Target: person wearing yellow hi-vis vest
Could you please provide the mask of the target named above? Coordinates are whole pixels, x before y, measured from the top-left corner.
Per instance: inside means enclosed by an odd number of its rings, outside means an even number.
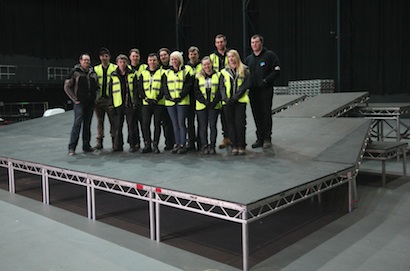
[[[163,89],[166,100],[165,103],[168,112],[171,119],[175,138],[175,144],[171,152],[174,153],[178,153],[182,154],[187,152],[186,145],[186,121],[190,100],[189,93],[192,87],[193,82],[192,69],[189,65],[184,65],[182,54],[175,50],[170,56],[171,68],[165,72],[162,78],[163,82]]]
[[[108,86],[110,79],[111,74],[117,67],[116,65],[110,62],[111,56],[110,52],[106,47],[102,47],[99,52],[99,58],[102,63],[93,67],[94,71],[97,75],[97,80],[99,88],[99,92],[97,94],[96,102],[94,110],[97,120],[97,129],[96,142],[95,149],[103,149],[104,128],[104,124],[105,114],[107,114],[109,120],[110,126],[110,133],[112,140],[112,145],[114,145],[115,128],[114,127],[114,117],[111,112],[108,108]]]
[[[129,57],[130,63],[129,67],[140,76],[141,72],[147,68],[147,64],[144,63],[140,61],[141,57],[140,52],[140,50],[136,48],[132,48],[129,52]],[[141,103],[137,105],[136,115],[136,119],[135,117],[136,122],[134,135],[135,137],[135,144],[136,142],[135,148],[138,149],[140,148],[140,130],[142,135],[142,105]],[[141,99],[138,99],[139,102],[141,102]]]
[[[142,130],[145,146],[141,151],[143,153],[150,153],[148,152],[160,153],[158,146],[161,132],[161,123],[165,110],[165,99],[161,90],[162,86],[162,72],[159,66],[159,60],[156,53],[152,53],[148,55],[148,67],[142,71],[139,77],[139,88],[138,93],[142,100]],[[151,137],[151,120],[153,115],[154,117],[154,138],[153,143]]]
[[[219,72],[225,68],[228,62],[227,55],[227,37],[223,34],[217,34],[214,41],[215,48],[216,50],[210,54],[210,58],[213,65],[214,70]],[[222,131],[223,139],[219,146],[220,150],[221,149],[225,148],[231,145],[231,141],[228,134],[228,130],[224,113],[223,109],[221,112],[221,118]]]
[[[242,62],[239,54],[236,50],[230,49],[227,54],[228,58],[228,64],[226,68],[221,71],[220,82],[220,88],[223,107],[228,127],[228,131],[232,144],[232,155],[245,155],[246,140],[245,138],[246,128],[246,106],[249,102],[248,91],[250,84],[250,74],[249,70]]]
[[[195,106],[198,118],[199,126],[199,135],[201,142],[201,147],[203,154],[216,154],[215,147],[217,135],[217,122],[218,116],[221,110],[221,94],[219,88],[219,83],[220,73],[215,71],[212,66],[212,63],[208,55],[201,60],[202,70],[196,74],[196,78],[194,86],[194,89],[196,100]],[[208,143],[208,124],[209,122],[210,136],[210,146]]]
[[[132,71],[128,66],[128,60],[127,55],[119,54],[116,59],[117,68],[111,75],[111,79],[109,85],[109,94],[110,100],[109,104],[110,108],[113,112],[115,121],[115,132],[114,147],[113,151],[123,151],[123,143],[124,145],[122,129],[123,130],[124,117],[126,119],[128,130],[128,141],[130,145],[129,152],[136,152],[134,138],[135,121],[135,111],[138,104],[138,96],[136,92],[138,81],[138,77],[137,73]]]
[[[193,86],[190,93],[190,105],[188,110],[187,125],[187,133],[188,137],[187,146],[186,146],[188,150],[196,150],[196,144],[199,151],[200,149],[200,145],[199,132],[196,131],[195,119],[196,115],[195,110],[195,96]],[[188,50],[188,60],[185,64],[192,67],[192,75],[194,78],[196,74],[201,71],[202,67],[201,66],[201,62],[199,58],[199,48],[195,46],[191,46]]]

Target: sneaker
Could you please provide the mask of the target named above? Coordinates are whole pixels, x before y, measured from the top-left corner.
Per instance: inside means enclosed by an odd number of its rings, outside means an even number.
[[[140,143],[136,143],[138,144],[135,144],[134,148],[137,150],[140,149]]]
[[[270,140],[264,140],[263,145],[263,149],[267,149],[272,147],[272,142],[271,144]]]
[[[234,155],[238,155],[239,151],[240,150],[236,147],[232,148],[232,154]]]
[[[132,153],[136,152],[136,148],[134,147],[130,147],[128,151],[128,152]]]
[[[211,147],[209,150],[209,154],[214,155],[216,154],[216,151],[214,147]]]
[[[153,152],[157,154],[161,152],[160,151],[157,145],[153,145]]]
[[[188,152],[188,149],[183,145],[181,145],[177,152],[179,154],[184,154]]]
[[[239,147],[238,150],[238,155],[245,155],[246,153],[244,148],[243,147]]]
[[[219,147],[221,149],[225,148],[231,145],[231,140],[229,138],[225,137],[224,138],[220,144]]]
[[[94,148],[98,150],[104,149],[103,148],[103,143],[102,142],[98,142]]]
[[[118,147],[120,148],[113,148],[113,152],[122,152],[123,151],[123,147]]]
[[[71,156],[72,156],[76,155],[75,150],[71,149],[68,151],[68,155]]]
[[[177,153],[179,149],[179,145],[175,144],[171,150],[171,153],[175,154],[176,153]]]
[[[263,142],[259,140],[257,140],[253,145],[252,143],[252,148],[258,148],[263,146]]]

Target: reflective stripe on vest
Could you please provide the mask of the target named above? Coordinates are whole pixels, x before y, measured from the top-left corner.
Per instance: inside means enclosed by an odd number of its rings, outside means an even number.
[[[215,73],[207,80],[210,80],[211,88],[211,93],[210,91],[211,96],[209,100],[211,103],[215,98],[216,94],[219,89],[219,79],[220,73]],[[199,74],[197,74],[198,83],[199,89],[205,98],[206,99],[208,100],[207,93],[207,85],[205,77]],[[200,111],[206,108],[206,106],[202,103],[197,100],[196,101],[196,110]],[[220,109],[221,107],[221,103],[218,103],[215,107],[215,109]]]
[[[188,75],[192,75],[192,69],[190,66],[186,65],[185,64],[185,68],[176,72],[172,69],[166,71],[167,84],[170,95],[172,99],[179,98],[181,97],[181,93],[183,89],[186,76]],[[189,94],[183,98],[181,102],[177,103],[180,105],[189,105],[190,101]],[[173,106],[175,103],[172,101],[166,100],[165,103],[166,106]]]
[[[226,90],[226,94],[227,98],[231,98],[231,87],[232,89],[231,81],[231,77],[229,73],[226,69],[224,69],[221,71],[221,75],[224,76],[224,83]],[[248,90],[246,90],[244,94],[239,98],[238,102],[247,104],[249,103]],[[244,80],[244,77],[240,76],[239,76],[237,80],[237,84],[236,89],[238,89],[242,84]],[[222,102],[223,105],[227,103],[223,102]]]
[[[101,64],[94,67],[94,71],[97,75],[98,86],[99,86],[100,91],[99,96],[101,97],[103,92],[102,88],[103,84],[103,69],[102,64]],[[107,97],[109,94],[109,88],[108,88],[111,77],[111,73],[115,71],[117,67],[115,64],[110,63],[107,69],[107,76],[106,93]]]
[[[142,85],[143,91],[144,91],[147,98],[156,100],[158,95],[160,94],[161,88],[161,82],[162,72],[159,68],[152,76],[150,70],[143,70],[141,73],[141,77],[143,81]],[[159,101],[156,103],[163,106],[165,103],[165,99],[164,97]],[[143,100],[143,105],[149,105],[147,101]]]
[[[114,107],[118,107],[122,105],[123,104],[121,90],[121,83],[119,77],[116,75],[111,75],[112,85],[112,93],[113,103]],[[133,83],[134,78],[136,74],[134,73],[129,73],[128,75],[127,73],[127,78],[130,95],[131,101],[132,102],[134,101],[134,97],[133,88],[134,88]]]

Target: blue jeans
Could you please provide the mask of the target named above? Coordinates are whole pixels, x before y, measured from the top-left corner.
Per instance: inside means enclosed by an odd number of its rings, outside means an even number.
[[[82,133],[83,149],[90,148],[91,130],[91,122],[94,108],[94,104],[83,104],[74,104],[73,108],[74,114],[74,123],[71,130],[70,141],[68,147],[69,150],[75,150],[78,144],[81,127],[83,125]]]
[[[175,104],[177,105],[167,107],[167,110],[171,119],[174,132],[175,139],[175,143],[179,145],[185,145],[186,143],[186,133],[187,131],[185,122],[188,114],[188,105],[183,105]]]

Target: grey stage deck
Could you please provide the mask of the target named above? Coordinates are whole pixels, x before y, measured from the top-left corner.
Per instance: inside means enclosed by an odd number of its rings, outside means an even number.
[[[341,93],[337,93],[321,94],[306,100],[302,103],[298,104],[298,106],[294,106],[273,116],[277,117],[310,117],[314,118],[321,117],[331,117],[338,116],[344,113],[367,100],[369,95],[369,92],[345,92]]]
[[[177,155],[166,153],[145,155],[138,153],[112,153],[107,151],[84,154],[80,150],[77,156],[69,157],[66,148],[72,121],[72,111],[52,117],[37,119],[4,127],[1,127],[0,157],[6,157],[86,173],[183,192],[246,205],[262,199],[346,169],[355,166],[368,130],[370,121],[362,119],[316,119],[280,118],[274,119],[273,151],[248,151],[248,155],[241,157],[226,155],[225,150],[221,151],[215,156],[205,156],[197,154]],[[253,131],[248,136],[252,139]]]

